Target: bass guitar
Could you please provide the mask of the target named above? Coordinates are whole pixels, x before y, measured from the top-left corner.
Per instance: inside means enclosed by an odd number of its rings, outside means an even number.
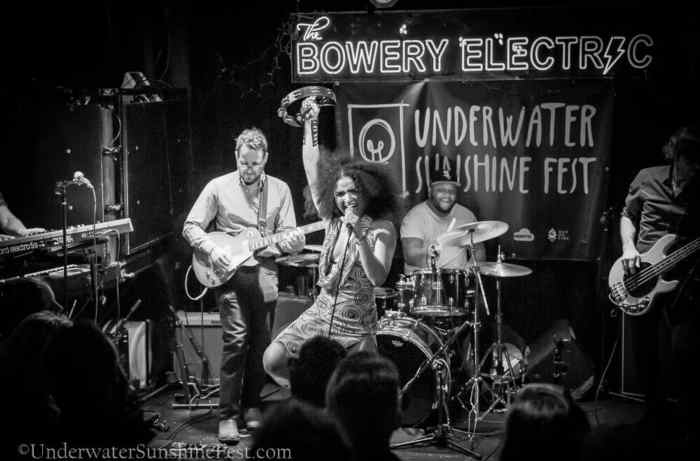
[[[208,254],[194,250],[192,261],[192,268],[198,281],[203,285],[209,288],[217,287],[229,281],[241,265],[246,265],[256,251],[279,242],[293,232],[289,230],[263,237],[258,230],[252,228],[233,236],[218,230],[207,234],[210,240],[218,247],[227,252],[231,260],[230,265],[223,269],[218,268],[211,260]],[[296,228],[306,235],[323,229],[325,225],[323,220]]]
[[[648,251],[640,255],[641,266],[635,274],[626,275],[622,262],[622,258],[618,258],[611,268],[608,280],[610,292],[609,299],[626,314],[633,316],[640,316],[646,314],[650,309],[655,299],[659,294],[669,292],[675,289],[679,282],[675,280],[667,281],[660,277],[678,264],[695,254],[700,248],[700,237],[688,243],[668,254],[666,252],[670,245],[676,240],[677,236],[673,234],[667,234],[659,239]]]

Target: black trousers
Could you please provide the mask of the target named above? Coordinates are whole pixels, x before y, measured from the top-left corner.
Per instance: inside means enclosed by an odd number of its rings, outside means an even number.
[[[265,382],[265,373],[262,363],[263,354],[270,341],[270,332],[276,301],[265,303],[259,280],[259,267],[241,267],[231,280],[217,290],[216,295],[222,326],[223,346],[220,376],[220,392],[219,413],[220,419],[239,418],[246,409],[260,406],[260,393]]]
[[[634,319],[635,337],[640,338],[635,349],[635,360],[647,407],[651,416],[668,422],[669,413],[675,413],[679,423],[696,432],[698,428],[697,416],[700,411],[700,399],[697,392],[695,380],[691,378],[697,365],[697,358],[700,351],[700,318],[697,305],[688,307],[682,315],[674,319],[668,310],[672,305],[673,295],[665,295],[660,301],[648,314]],[[669,397],[678,399],[680,414],[671,411],[667,403]]]

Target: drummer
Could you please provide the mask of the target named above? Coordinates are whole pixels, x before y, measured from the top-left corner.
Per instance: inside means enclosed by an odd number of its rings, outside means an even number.
[[[446,268],[465,269],[467,262],[467,250],[460,247],[439,247],[436,242],[439,236],[461,225],[477,221],[475,214],[464,206],[456,202],[459,184],[453,174],[454,168],[440,170],[431,169],[431,180],[428,198],[415,206],[406,214],[402,222],[400,234],[405,264],[405,273],[410,274],[419,269],[431,267],[431,256],[435,255],[435,260],[437,267],[442,269]],[[485,252],[483,244],[476,244],[475,251],[477,260],[482,262],[485,258]]]

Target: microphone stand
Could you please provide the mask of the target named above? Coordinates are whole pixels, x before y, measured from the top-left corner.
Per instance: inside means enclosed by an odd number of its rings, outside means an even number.
[[[68,204],[66,190],[71,181],[58,181],[54,193],[60,197],[60,205],[62,209],[62,239],[63,261],[63,306],[67,306],[68,278],[68,265],[67,242],[67,225],[68,219],[67,212]]]

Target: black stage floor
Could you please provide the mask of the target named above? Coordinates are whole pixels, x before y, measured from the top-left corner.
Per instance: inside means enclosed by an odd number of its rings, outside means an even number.
[[[594,430],[602,436],[597,437],[599,454],[594,455],[591,459],[641,459],[652,453],[663,453],[682,452],[686,443],[680,434],[667,434],[656,426],[652,430],[639,423],[644,413],[644,404],[621,397],[608,397],[595,401],[584,401],[580,402]],[[178,405],[176,394],[182,392],[182,388],[172,388],[148,398],[143,405],[148,415],[158,414],[168,429],[159,431],[150,446],[159,449],[183,448],[186,459],[188,453],[193,453],[192,457],[197,458],[195,448],[208,449],[208,459],[218,459],[211,456],[219,445],[222,449],[221,459],[241,458],[240,453],[251,444],[251,437],[244,433],[240,443],[233,448],[239,451],[226,453],[216,439],[217,423],[216,409],[217,397],[212,395],[210,408],[205,408],[200,399],[200,407],[189,408],[185,405]],[[489,413],[478,425],[475,437],[470,441],[460,437],[464,445],[480,454],[483,460],[498,460],[499,445],[503,436],[505,413]],[[461,460],[470,458],[445,448],[424,444],[393,450],[403,460]],[[287,392],[268,384],[263,392],[266,407],[289,396]],[[424,429],[403,428],[396,431],[392,439],[393,443],[411,440],[424,435]],[[465,428],[465,415],[453,415],[454,427]],[[569,459],[565,454],[561,459]],[[660,422],[662,428],[666,423]]]

